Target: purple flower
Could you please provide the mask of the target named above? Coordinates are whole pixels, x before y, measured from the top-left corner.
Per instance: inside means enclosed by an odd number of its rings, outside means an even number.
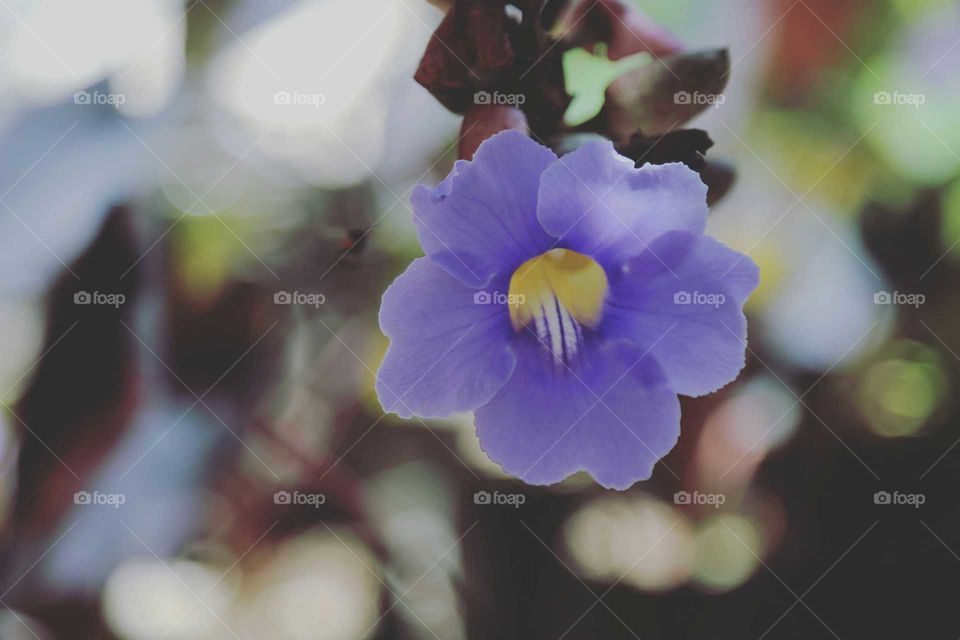
[[[458,161],[450,175],[434,190],[419,185],[412,198],[419,239],[427,255],[414,261],[384,294],[379,324],[391,343],[378,375],[377,394],[384,409],[404,417],[443,417],[455,412],[473,411],[481,447],[507,472],[533,484],[551,484],[584,469],[605,487],[622,489],[650,476],[655,463],[672,449],[679,435],[679,394],[697,396],[714,391],[736,378],[745,361],[746,322],[741,306],[758,283],[758,269],[751,259],[704,235],[706,186],[682,163],[636,168],[607,142],[589,142],[559,160],[551,151],[517,132],[505,131],[482,143],[472,162]]]

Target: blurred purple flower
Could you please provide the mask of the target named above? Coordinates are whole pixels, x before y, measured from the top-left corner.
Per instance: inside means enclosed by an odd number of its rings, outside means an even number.
[[[651,475],[654,464],[671,450],[679,436],[679,394],[696,396],[715,391],[735,378],[745,363],[746,322],[741,306],[758,283],[758,268],[749,258],[704,235],[706,188],[695,173],[679,163],[637,168],[605,141],[589,142],[562,158],[516,131],[504,131],[483,142],[471,162],[461,160],[435,191],[420,185],[411,197],[420,241],[427,255],[414,261],[384,294],[379,324],[392,341],[378,375],[377,391],[382,407],[403,417],[443,417],[455,412],[474,411],[482,449],[507,472],[535,485],[555,482],[584,469],[603,486],[622,489]]]

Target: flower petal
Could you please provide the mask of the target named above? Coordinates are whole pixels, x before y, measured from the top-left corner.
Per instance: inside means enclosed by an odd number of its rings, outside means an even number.
[[[376,390],[383,409],[408,419],[415,414],[422,417],[443,417],[455,412],[472,410],[488,401],[505,383],[514,368],[515,358],[509,346],[509,338],[512,333],[508,311],[504,305],[475,303],[475,293],[427,258],[418,258],[384,293],[380,314],[380,327],[392,341],[377,376]]]
[[[746,320],[741,307],[759,282],[759,270],[751,259],[706,236],[679,231],[665,234],[652,243],[649,249],[627,263],[627,274],[612,285],[600,330],[610,335],[630,340],[649,348],[664,371],[672,388],[682,395],[697,396],[715,391],[736,378],[745,363]]]
[[[553,241],[542,229],[536,217],[538,192],[541,173],[557,159],[553,152],[516,131],[504,131],[493,136],[480,145],[471,162],[458,161],[450,175],[434,190],[419,185],[411,197],[420,242],[428,256],[440,255],[439,264],[463,283],[476,288],[486,286],[495,274],[508,274],[524,261],[548,249]]]
[[[541,181],[537,215],[545,230],[559,240],[560,245],[591,256],[611,271],[618,269],[626,259],[637,255],[658,236],[669,230],[685,230],[703,233],[706,220],[706,188],[696,173],[681,164],[646,165],[636,170],[632,161],[616,153],[610,141],[589,141],[565,156],[544,172]]]
[[[652,357],[645,357],[639,348],[624,341],[591,344],[589,358],[568,369],[559,369],[535,339],[516,341],[517,366],[511,378],[497,395],[475,413],[477,431],[483,450],[507,472],[533,484],[555,483],[580,470],[585,470],[607,488],[626,489],[636,481],[649,478],[656,462],[674,446],[679,434],[679,403],[676,394],[667,387],[662,373]]]

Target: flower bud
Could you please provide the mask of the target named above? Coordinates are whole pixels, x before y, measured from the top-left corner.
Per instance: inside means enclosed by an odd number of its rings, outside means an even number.
[[[481,104],[472,106],[466,110],[462,125],[458,149],[458,158],[470,160],[478,147],[484,140],[501,131],[509,129],[515,129],[525,134],[529,132],[527,120],[523,112],[517,107],[506,105]]]

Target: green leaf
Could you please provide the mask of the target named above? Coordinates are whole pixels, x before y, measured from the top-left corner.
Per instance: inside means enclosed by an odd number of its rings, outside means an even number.
[[[573,48],[563,54],[563,67],[566,91],[574,97],[564,116],[564,122],[569,126],[574,127],[590,120],[600,112],[604,104],[606,89],[615,79],[628,72],[637,69],[649,62],[650,56],[644,52],[616,61],[608,60],[604,47],[598,47],[598,56],[582,48]]]

